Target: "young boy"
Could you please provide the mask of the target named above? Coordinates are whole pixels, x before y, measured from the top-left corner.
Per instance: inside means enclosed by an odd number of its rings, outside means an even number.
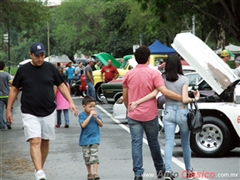
[[[79,114],[78,119],[80,125],[82,130],[80,136],[79,142],[79,146],[82,146],[83,155],[87,169],[88,173],[87,179],[90,180],[96,180],[100,179],[97,172],[98,172],[98,166],[99,162],[98,155],[98,146],[100,143],[100,133],[99,126],[102,127],[103,125],[102,119],[99,114],[98,115],[94,109],[96,103],[94,99],[90,96],[85,96],[82,102],[82,104],[84,111]],[[92,172],[92,165],[93,167],[93,175]]]

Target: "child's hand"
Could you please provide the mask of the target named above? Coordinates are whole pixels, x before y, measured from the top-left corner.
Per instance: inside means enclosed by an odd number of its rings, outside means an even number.
[[[96,118],[97,118],[97,114],[94,110],[90,112],[90,116],[91,115]]]

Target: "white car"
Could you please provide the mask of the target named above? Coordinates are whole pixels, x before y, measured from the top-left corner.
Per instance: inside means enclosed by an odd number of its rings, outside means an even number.
[[[202,88],[203,92],[198,102],[198,106],[204,119],[204,125],[202,131],[196,134],[191,134],[190,142],[193,153],[197,155],[197,156],[216,157],[222,156],[236,147],[240,147],[240,79],[233,72],[227,64],[222,61],[205,43],[195,36],[189,33],[181,33],[176,36],[172,45],[175,50],[197,71],[204,80],[200,80],[198,84],[192,84],[192,88]],[[114,105],[114,115],[117,116],[117,109],[126,108],[117,101]],[[126,118],[126,109],[124,114],[120,118]]]
[[[198,102],[198,106],[202,114],[204,121],[204,125],[202,131],[196,134],[192,134],[190,141],[192,151],[199,156],[222,156],[236,147],[240,147],[240,97],[239,93],[240,85],[239,83],[240,79],[233,72],[227,64],[213,51],[202,41],[191,33],[181,33],[176,36],[172,45],[175,50],[193,67],[210,86],[216,92],[210,96],[201,97]]]

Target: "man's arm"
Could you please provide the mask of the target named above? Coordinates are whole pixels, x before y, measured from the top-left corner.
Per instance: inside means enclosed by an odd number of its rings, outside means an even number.
[[[126,108],[128,109],[128,88],[123,88],[123,101]]]
[[[119,73],[115,73],[114,79],[117,79],[119,77]]]
[[[119,75],[119,73],[116,67],[115,69],[115,74],[114,79],[117,79]]]
[[[10,92],[9,94],[7,107],[6,112],[6,118],[8,122],[9,123],[11,124],[13,120],[12,115],[12,114],[11,110],[14,103],[16,99],[19,92],[19,89],[14,86],[11,86]]]
[[[87,75],[90,80],[92,83],[93,85],[94,83],[94,81],[91,76],[89,71],[87,71]]]
[[[129,111],[133,111],[138,105],[149,100],[153,98],[156,98],[156,96],[159,90],[164,96],[165,96],[171,99],[175,100],[182,101],[182,95],[180,95],[174,92],[167,89],[166,86],[160,86],[160,87],[156,89],[147,95],[140,99],[134,102],[130,102],[130,104]]]
[[[70,105],[70,109],[72,113],[73,111],[75,116],[79,115],[78,114],[78,111],[71,97],[68,89],[66,85],[64,84],[66,83],[62,83],[58,86],[58,90],[59,89],[61,93],[64,97],[69,103]]]
[[[176,93],[172,91],[167,89],[166,86],[159,86],[161,87],[157,88],[164,96],[170,99],[177,100],[178,101],[182,101],[182,95]]]
[[[137,100],[138,101],[133,102],[130,102],[129,107],[129,111],[133,111],[138,105],[151,99],[156,98],[156,94],[157,95],[159,91],[156,89],[150,93],[142,98]]]

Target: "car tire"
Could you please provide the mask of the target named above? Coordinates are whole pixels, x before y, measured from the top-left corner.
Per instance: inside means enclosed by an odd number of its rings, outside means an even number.
[[[101,84],[103,83],[98,83],[95,87],[96,96],[96,100],[100,102],[104,101],[101,99],[102,91]]]
[[[203,116],[204,122],[204,124],[201,132],[196,134],[191,134],[190,141],[190,145],[192,150],[195,155],[203,157],[218,157],[222,156],[227,153],[230,149],[232,145],[232,142],[231,133],[227,125],[220,119],[216,117],[210,116],[205,116],[204,118]]]
[[[82,91],[81,94],[84,98],[87,94],[87,91]]]

